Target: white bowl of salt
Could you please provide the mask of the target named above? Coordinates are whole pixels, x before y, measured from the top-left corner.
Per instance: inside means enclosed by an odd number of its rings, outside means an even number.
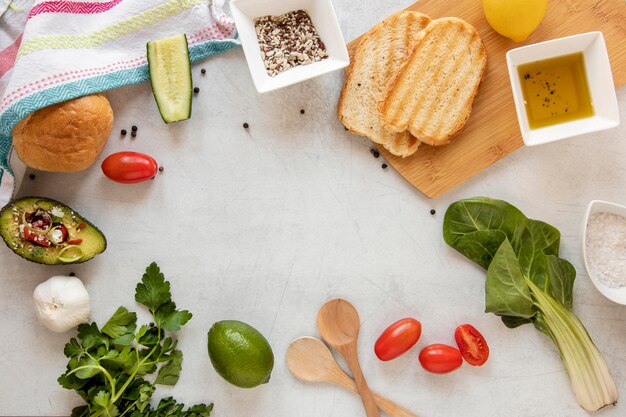
[[[617,303],[626,305],[626,207],[605,201],[593,200],[588,205],[584,218],[582,236],[582,249],[584,262],[588,275],[595,286],[605,297]]]

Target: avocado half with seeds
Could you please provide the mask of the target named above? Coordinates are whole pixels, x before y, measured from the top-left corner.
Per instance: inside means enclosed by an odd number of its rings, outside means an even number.
[[[25,197],[8,204],[0,211],[0,234],[9,248],[18,255],[32,262],[51,265],[82,263],[103,252],[106,248],[106,238],[99,229],[68,206],[51,199],[40,197]]]

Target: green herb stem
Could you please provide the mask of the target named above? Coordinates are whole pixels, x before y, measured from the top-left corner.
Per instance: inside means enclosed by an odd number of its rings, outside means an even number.
[[[567,308],[546,294],[528,278],[525,278],[537,307],[541,313],[535,317],[535,320],[543,322],[546,333],[550,336],[557,346],[571,382],[572,388],[579,404],[588,411],[596,411],[606,406],[617,403],[617,390],[615,384],[602,355],[593,342],[581,321]]]

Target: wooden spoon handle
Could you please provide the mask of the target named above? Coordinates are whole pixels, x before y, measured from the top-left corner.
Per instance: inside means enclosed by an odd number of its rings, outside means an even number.
[[[379,408],[386,412],[388,414],[393,417],[418,417],[416,415],[392,401],[380,395],[373,391],[371,391],[375,401]],[[333,379],[334,383],[358,395],[358,390],[354,381],[348,376],[342,372],[342,377]]]
[[[353,375],[357,388],[359,394],[362,400],[366,413],[367,417],[380,417],[380,414],[374,398],[368,386],[361,369],[358,359],[356,346],[355,344],[347,345],[343,355]]]

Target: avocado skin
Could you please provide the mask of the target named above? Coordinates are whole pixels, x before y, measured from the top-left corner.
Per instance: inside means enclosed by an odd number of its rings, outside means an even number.
[[[63,265],[78,264],[86,262],[90,260],[97,255],[103,253],[107,247],[107,242],[106,237],[102,231],[92,223],[75,210],[68,206],[56,200],[45,197],[27,196],[13,201],[4,206],[0,211],[0,234],[8,248],[16,254],[26,260],[35,263],[45,265]],[[12,247],[14,236],[5,236],[3,220],[6,212],[11,210],[17,205],[23,205],[26,203],[31,206],[38,201],[43,201],[74,213],[74,215],[79,221],[79,223],[85,223],[86,227],[83,231],[91,229],[94,232],[102,239],[102,243],[97,251],[85,255],[80,260],[72,262],[62,262],[57,260],[56,262],[46,262],[44,257],[38,258],[19,253]],[[10,219],[12,222],[12,213],[9,213]]]

